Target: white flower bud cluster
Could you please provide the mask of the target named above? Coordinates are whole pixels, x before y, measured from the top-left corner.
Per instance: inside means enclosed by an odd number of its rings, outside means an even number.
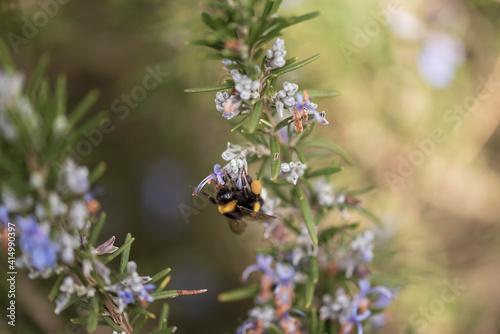
[[[262,322],[262,326],[265,328],[272,326],[277,317],[274,308],[269,305],[265,305],[260,307],[255,307],[248,312],[248,315],[250,319],[254,319],[259,320]]]
[[[284,57],[285,57],[287,53],[285,49],[284,40],[277,38],[274,43],[272,49],[267,50],[266,54],[267,62],[268,63],[270,68],[272,69],[279,68],[284,66],[286,61],[285,61]]]
[[[64,165],[64,184],[67,189],[76,194],[84,194],[88,191],[90,187],[90,183],[88,179],[89,171],[87,167],[83,166],[79,166],[71,159],[67,159]]]
[[[229,69],[228,71],[227,66],[238,65],[238,62],[231,60],[227,58],[224,58],[222,61],[223,65],[225,66],[225,70],[229,72]]]
[[[64,278],[63,283],[59,286],[59,290],[61,293],[56,300],[56,307],[54,313],[59,314],[66,305],[67,305],[71,298],[71,295],[75,294],[80,297],[84,295],[89,298],[95,296],[95,288],[86,288],[85,286],[79,285],[75,283],[72,277],[68,276]]]
[[[225,92],[217,92],[216,95],[215,101],[216,105],[216,109],[220,112],[223,112],[224,110],[224,106],[226,102],[230,97],[229,93]]]
[[[276,107],[277,111],[282,118],[283,116],[283,109],[285,106],[289,109],[293,107],[296,102],[294,97],[298,89],[299,88],[297,84],[288,82],[284,82],[283,89],[279,91],[276,95]]]
[[[352,251],[358,255],[363,261],[367,262],[371,262],[373,259],[373,250],[374,246],[373,243],[374,235],[372,231],[365,231],[364,233],[358,236],[351,242],[350,246]]]
[[[303,175],[307,166],[299,162],[293,163],[295,162],[290,162],[288,163],[282,163],[281,165],[280,172],[284,174],[286,174],[286,180],[296,185],[298,178]]]
[[[27,131],[34,131],[39,124],[39,119],[35,113],[28,99],[22,95],[22,89],[24,82],[24,76],[18,73],[10,74],[0,71],[0,135],[10,142],[14,140],[18,137],[18,132],[15,125],[17,121],[12,118],[20,118],[29,130]],[[15,109],[15,112],[9,112]]]
[[[330,207],[334,206],[335,202],[335,196],[333,186],[329,184],[324,180],[326,179],[321,179],[314,184],[314,188],[316,192],[319,204],[324,207]]]
[[[238,96],[230,95],[226,92],[217,92],[215,100],[217,110],[223,113],[222,116],[228,119],[230,119],[239,114],[241,110],[239,109],[242,102],[241,98]]]
[[[347,317],[351,309],[351,298],[345,293],[343,289],[337,289],[335,299],[334,301],[330,295],[323,295],[323,305],[320,309],[320,319],[324,320],[327,319],[337,319],[341,317]]]
[[[235,89],[239,94],[242,100],[248,100],[258,98],[260,97],[259,91],[260,87],[260,82],[256,80],[253,80],[247,76],[242,74],[236,70],[231,70],[230,72],[232,76],[235,83]]]

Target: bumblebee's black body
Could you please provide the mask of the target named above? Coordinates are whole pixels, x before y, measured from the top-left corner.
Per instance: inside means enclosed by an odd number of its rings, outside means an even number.
[[[239,236],[244,232],[247,225],[242,219],[253,220],[270,220],[277,217],[259,213],[259,211],[264,202],[260,195],[262,186],[259,180],[254,181],[244,172],[242,172],[243,184],[240,190],[233,179],[229,178],[231,185],[220,185],[216,187],[217,193],[215,199],[205,192],[201,191],[210,201],[218,206],[219,212],[227,218],[231,231]]]

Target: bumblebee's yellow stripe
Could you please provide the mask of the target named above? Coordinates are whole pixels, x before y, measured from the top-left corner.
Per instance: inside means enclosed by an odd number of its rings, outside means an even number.
[[[251,184],[251,189],[254,194],[259,195],[261,193],[262,189],[262,185],[260,181],[258,180],[254,180]],[[255,211],[257,211],[256,209]]]
[[[258,212],[259,212],[260,208],[261,207],[259,202],[256,202],[254,205],[253,211]]]
[[[234,210],[237,204],[237,200],[233,200],[233,201],[218,206],[218,209],[221,214],[224,214],[230,212]]]

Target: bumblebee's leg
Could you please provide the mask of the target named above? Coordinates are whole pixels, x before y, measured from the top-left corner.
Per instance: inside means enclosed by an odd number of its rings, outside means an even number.
[[[233,190],[237,189],[237,187],[236,183],[232,177],[228,174],[227,175],[227,176],[229,179],[233,188]]]
[[[209,194],[202,190],[199,192],[202,194],[210,200],[213,204],[217,204],[216,198],[215,200],[210,194]]]

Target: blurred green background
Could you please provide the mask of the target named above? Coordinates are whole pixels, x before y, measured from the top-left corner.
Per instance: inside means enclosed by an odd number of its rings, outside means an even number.
[[[353,156],[357,164],[334,178],[335,187],[377,185],[378,191],[365,197],[364,204],[383,218],[391,245],[383,245],[397,250],[391,263],[378,263],[375,272],[394,279],[394,284],[403,285],[398,297],[389,310],[389,322],[383,333],[401,333],[413,326],[413,333],[497,333],[500,314],[500,253],[500,174],[499,141],[500,103],[499,84],[477,88],[484,80],[500,81],[499,43],[500,5],[497,1],[373,1],[284,0],[282,14],[297,14],[321,9],[321,17],[286,30],[284,37],[288,54],[303,59],[319,52],[320,60],[288,77],[303,88],[339,90],[340,98],[318,101],[331,124],[315,134],[334,141]],[[261,242],[262,227],[253,225],[243,237],[235,237],[213,207],[191,199],[191,188],[210,172],[214,163],[219,163],[227,141],[240,142],[238,135],[229,133],[229,124],[214,107],[214,94],[187,95],[183,89],[220,83],[226,75],[219,62],[205,59],[202,48],[185,46],[185,41],[200,36],[204,29],[198,18],[205,5],[200,1],[114,0],[72,0],[12,1],[0,0],[0,37],[10,45],[17,64],[29,76],[41,54],[50,54],[49,75],[53,81],[59,73],[67,73],[69,85],[69,108],[75,105],[90,89],[99,89],[100,98],[92,113],[107,110],[112,125],[107,132],[93,133],[94,144],[82,148],[82,161],[91,167],[104,160],[109,169],[99,183],[105,191],[99,198],[109,218],[104,235],[116,235],[120,244],[128,231],[137,238],[131,255],[144,275],[168,266],[173,270],[170,288],[189,289],[208,288],[206,295],[172,299],[170,323],[179,327],[178,333],[231,333],[245,318],[251,302],[224,304],[217,302],[218,293],[241,285],[238,279],[243,269],[254,261],[253,247]],[[0,317],[0,333],[84,333],[86,329],[69,326],[70,310],[60,319],[43,295],[43,285],[18,277],[18,325],[13,329]],[[448,279],[465,287],[453,302],[443,302],[441,293]],[[139,88],[152,68],[166,74],[151,91]],[[432,140],[435,129],[442,129],[439,142]],[[132,93],[137,101],[125,102]],[[390,3],[401,6],[391,12]],[[189,217],[181,215],[189,207]],[[332,214],[331,221],[340,219]]]

